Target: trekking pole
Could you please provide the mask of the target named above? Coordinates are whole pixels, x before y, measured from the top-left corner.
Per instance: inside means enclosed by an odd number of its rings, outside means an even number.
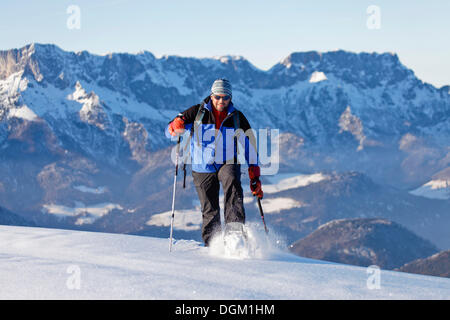
[[[261,203],[261,200],[258,196],[257,200],[260,213],[264,227],[264,228],[267,235],[269,231],[267,227],[265,222],[264,215]]]
[[[171,222],[170,231],[170,237],[169,252],[171,252],[172,248],[173,225],[174,221],[175,203],[176,186],[178,170],[178,164],[180,147],[181,137],[180,135],[178,138],[176,153],[176,162],[174,180],[173,189],[172,208]]]
[[[184,161],[183,168],[183,189],[185,189],[186,185],[186,164]]]

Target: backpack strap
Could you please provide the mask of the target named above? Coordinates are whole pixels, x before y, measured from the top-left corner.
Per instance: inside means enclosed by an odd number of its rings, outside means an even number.
[[[194,122],[193,126],[191,128],[191,138],[193,137],[194,133],[195,131],[197,136],[197,141],[199,141],[198,130],[201,124],[205,113],[204,102],[200,105],[200,106],[197,112]]]
[[[200,105],[200,106],[197,112],[193,125],[190,130],[190,136],[192,140],[194,133],[195,130],[197,133],[197,142],[198,140],[198,129],[202,122],[205,113],[204,102]],[[183,172],[184,176],[183,181],[183,188],[185,188],[186,184],[186,163],[187,151],[189,147],[189,143],[186,143],[185,147],[183,150],[184,159],[183,162]]]
[[[239,131],[237,135],[236,136],[236,132],[240,127],[240,123],[239,112],[236,110],[233,115],[234,126],[235,132],[234,141],[234,145],[236,157],[236,162],[237,160],[239,150],[238,145]]]
[[[239,129],[240,127],[240,120],[238,111],[235,111],[234,116],[233,114],[234,126],[235,130]]]

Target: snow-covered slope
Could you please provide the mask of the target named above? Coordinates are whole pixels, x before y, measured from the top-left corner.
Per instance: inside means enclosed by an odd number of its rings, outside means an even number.
[[[448,299],[450,295],[450,279],[416,275],[382,270],[378,277],[377,270],[345,265],[328,263],[316,260],[301,258],[279,250],[268,239],[268,251],[260,250],[260,255],[244,259],[227,258],[218,254],[216,249],[202,247],[198,242],[181,240],[175,243],[172,253],[168,253],[168,240],[148,237],[24,227],[0,226],[0,299]]]

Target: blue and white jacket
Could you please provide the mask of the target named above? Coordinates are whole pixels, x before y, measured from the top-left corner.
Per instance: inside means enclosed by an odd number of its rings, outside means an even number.
[[[236,109],[231,101],[227,109],[228,113],[226,117],[223,121],[218,132],[215,128],[215,121],[212,109],[213,107],[209,96],[199,104],[195,105],[180,113],[177,117],[181,117],[185,123],[185,130],[180,147],[183,152],[184,163],[192,163],[192,170],[196,172],[208,173],[217,172],[224,163],[233,163],[246,164],[250,166],[258,165],[258,156],[255,135],[243,113]],[[204,113],[200,123],[196,124],[195,121],[200,108],[204,108]],[[164,134],[169,138],[178,139],[171,136],[167,127]]]

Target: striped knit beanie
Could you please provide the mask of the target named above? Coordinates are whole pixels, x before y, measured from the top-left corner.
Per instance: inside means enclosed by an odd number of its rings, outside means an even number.
[[[225,94],[230,96],[231,98],[232,96],[232,87],[230,83],[227,79],[218,79],[216,80],[215,80],[211,88],[211,94]]]

